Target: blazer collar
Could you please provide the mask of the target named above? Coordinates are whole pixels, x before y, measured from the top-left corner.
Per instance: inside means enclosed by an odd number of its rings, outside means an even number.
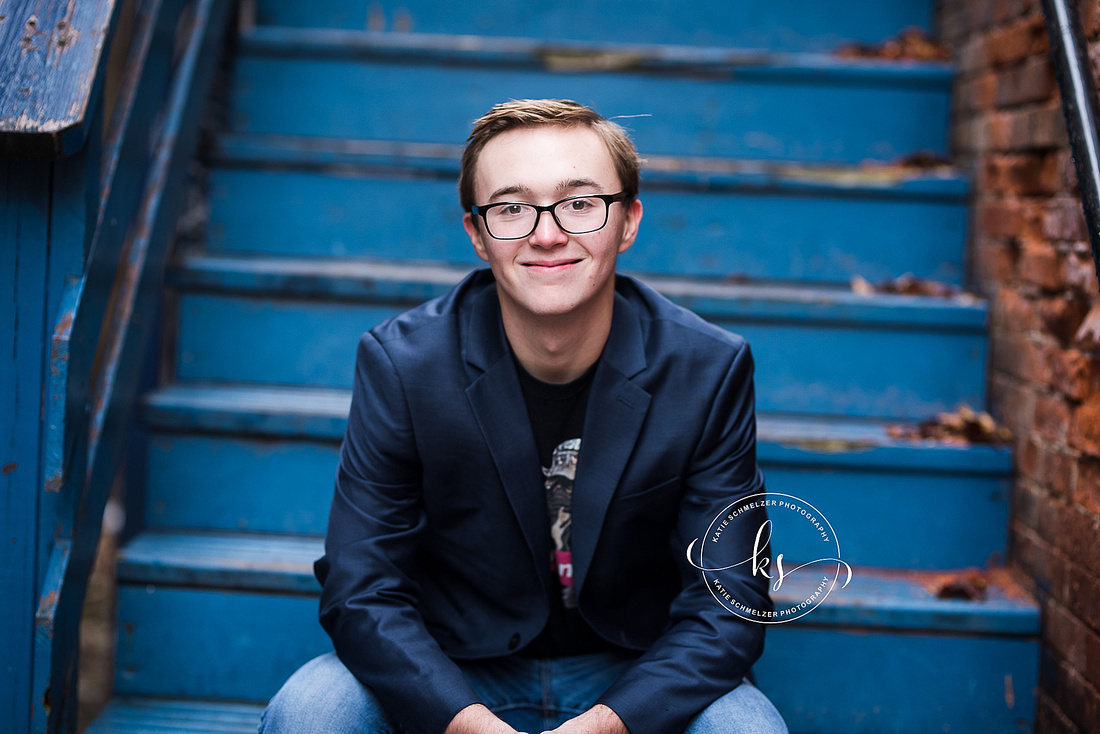
[[[463,352],[467,363],[484,373],[500,360],[511,354],[502,322],[499,300],[490,272],[485,270],[472,276],[476,278],[483,272],[491,281],[472,297],[470,307],[465,319],[466,337],[463,341]],[[641,321],[636,307],[616,289],[611,330],[601,357],[602,361],[610,365],[628,379],[645,369],[646,361]],[[624,276],[617,276],[617,282],[621,282]]]

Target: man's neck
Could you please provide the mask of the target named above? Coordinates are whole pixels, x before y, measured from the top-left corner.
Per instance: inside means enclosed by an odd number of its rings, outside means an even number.
[[[518,315],[517,310],[502,303],[502,318],[506,335],[516,357],[527,372],[537,379],[551,384],[564,384],[577,379],[598,360],[610,333],[614,296],[611,290],[604,304],[594,304],[595,308],[587,309],[583,312],[551,316]]]

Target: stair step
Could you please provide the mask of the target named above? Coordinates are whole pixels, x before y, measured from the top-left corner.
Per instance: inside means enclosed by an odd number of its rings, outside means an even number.
[[[200,586],[296,593],[316,593],[320,590],[313,574],[312,562],[323,554],[323,537],[312,536],[212,533],[176,533],[152,531],[139,535],[125,547],[118,560],[117,571],[119,580],[127,583],[162,584],[172,586]]]
[[[799,620],[769,627],[768,652],[756,667],[757,683],[772,697],[794,731],[941,731],[946,723],[954,730],[1012,731],[1018,718],[1029,724],[1037,673],[1039,614],[1037,605],[1000,572],[987,574],[991,582],[985,601],[938,599],[932,589],[949,574],[896,573],[857,567],[847,589],[835,589],[815,611]],[[117,689],[125,695],[218,697],[266,701],[299,664],[332,648],[316,621],[316,600],[310,595],[284,592],[315,584],[309,566],[320,550],[319,539],[293,541],[267,536],[148,533],[120,551],[120,656]],[[795,574],[774,595],[778,609],[803,601],[815,580]],[[834,683],[841,675],[846,682],[841,697]],[[276,582],[277,569],[296,580]],[[227,672],[221,662],[227,658],[238,662]],[[211,618],[226,620],[222,625],[208,624]],[[825,664],[832,674],[820,675]]]
[[[343,438],[351,397],[350,390],[281,386],[174,383],[147,394],[144,400],[144,420],[152,429],[166,431],[260,434],[270,437],[299,437],[320,441],[339,441]],[[864,468],[886,468],[894,466],[912,470],[922,469],[984,473],[997,473],[1012,469],[1009,449],[980,444],[960,445],[927,440],[913,441],[892,438],[886,428],[893,422],[760,413],[758,433],[760,456],[813,465],[824,462],[839,466],[859,465]]]
[[[144,420],[153,430],[245,434],[259,433],[269,437],[300,437],[321,441],[339,441],[343,438],[351,397],[349,390],[278,386],[175,383],[148,394],[144,401]],[[980,444],[960,445],[927,440],[913,441],[892,438],[886,429],[892,422],[804,417],[760,412],[758,419],[758,457],[813,465],[858,466],[865,468],[900,467],[911,471],[920,469],[982,473],[997,473],[1012,469],[1009,450]]]
[[[1011,479],[1011,455],[1007,448],[977,445],[965,447],[892,439],[880,422],[805,419],[763,413],[759,416],[757,456],[764,470],[769,491],[797,496],[819,507],[833,525],[846,559],[854,564],[923,569],[984,565],[1004,559]],[[305,389],[175,384],[146,397],[144,419],[152,432],[147,481],[146,524],[164,530],[191,528],[320,534],[325,532],[339,447],[346,423],[350,392]],[[806,558],[817,549],[791,527],[794,518],[773,513],[776,546],[790,559]]]
[[[645,278],[657,290],[709,320],[744,336],[753,345],[757,368],[757,406],[760,411],[919,420],[963,402],[979,409],[985,406],[986,304],[970,297],[950,299],[891,295],[860,296],[849,290],[753,284],[730,284],[671,278]],[[343,389],[351,386],[355,347],[362,332],[430,296],[443,293],[467,272],[464,268],[425,265],[423,278],[415,277],[421,266],[361,260],[322,261],[193,255],[171,277],[180,288],[177,376],[184,380],[311,385]]]
[[[928,0],[904,0],[885,3],[874,0],[852,0],[840,4],[827,0],[773,0],[767,3],[731,2],[727,0],[702,0],[688,4],[666,0],[635,0],[626,13],[618,0],[591,0],[585,4],[581,19],[574,4],[559,1],[519,4],[510,1],[482,2],[474,6],[423,0],[380,1],[376,0],[327,0],[305,4],[291,0],[264,0],[258,4],[256,22],[266,25],[355,29],[489,35],[520,35],[570,39],[579,41],[696,44],[777,50],[830,50],[845,42],[879,42],[910,26],[929,29],[933,10]]]
[[[639,240],[621,259],[622,265],[635,271],[689,276],[742,277],[846,283],[855,274],[875,282],[907,273],[952,284],[961,282],[969,189],[968,178],[946,166],[922,169],[902,166],[827,167],[760,161],[647,156],[641,179],[645,221]],[[232,134],[220,138],[211,175],[211,222],[207,243],[212,250],[306,256],[398,257],[465,263],[477,262],[461,224],[455,185],[462,148],[439,144]],[[363,201],[416,201],[415,207],[364,207]],[[308,217],[287,216],[292,211],[317,213]]]
[[[642,179],[655,186],[758,191],[778,190],[793,193],[869,194],[885,198],[922,197],[965,204],[971,190],[968,175],[944,162],[913,163],[865,161],[855,165],[809,164],[799,162],[737,158],[651,155],[642,150]],[[216,165],[273,170],[326,170],[401,173],[411,177],[429,178],[438,177],[457,182],[463,146],[452,144],[271,134],[237,133],[221,133],[210,153],[210,161]]]
[[[221,701],[206,701],[182,699],[128,697],[113,699],[97,719],[84,732],[89,734],[255,734],[263,709],[263,705]]]
[[[253,533],[216,533],[145,531],[120,550],[117,572],[120,584],[221,588],[233,590],[317,594],[320,590],[313,574],[313,562],[323,554],[323,538],[314,536],[290,536]],[[852,582],[844,589],[837,587],[814,613],[803,618],[806,625],[823,625],[903,628],[912,630],[1009,635],[1033,635],[1038,633],[1038,608],[1033,599],[1007,580],[1007,574],[994,574],[985,600],[938,599],[933,588],[952,572],[887,571],[870,567],[855,567]],[[816,573],[804,571],[792,574],[772,596],[777,609],[806,600],[819,582]]]
[[[338,440],[343,436],[350,404],[350,391],[344,390],[294,387],[218,386],[176,384],[158,390],[146,396],[144,403],[145,421],[153,427],[189,430],[209,430],[247,435],[256,433]]]
[[[370,300],[418,303],[423,299],[442,295],[469,273],[470,268],[440,263],[359,258],[299,258],[197,253],[187,254],[169,276],[172,283],[188,291],[275,295],[315,299]],[[860,295],[846,288],[775,283],[735,282],[637,274],[644,282],[676,302],[709,316],[767,320],[859,321],[877,325],[913,328],[935,327],[956,331],[983,330],[987,324],[986,302],[969,294],[948,298],[886,294]]]
[[[241,39],[230,112],[231,127],[238,132],[431,142],[457,144],[466,139],[470,123],[495,103],[510,98],[569,98],[593,105],[606,116],[626,118],[637,146],[648,154],[740,157],[782,160],[856,162],[866,159],[890,160],[919,149],[945,155],[953,69],[950,64],[847,59],[815,54],[776,54],[687,46],[555,43],[526,39],[262,27],[246,32]]]

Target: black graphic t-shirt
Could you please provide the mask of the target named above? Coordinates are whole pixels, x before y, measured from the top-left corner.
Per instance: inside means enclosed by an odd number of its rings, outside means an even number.
[[[611,649],[615,647],[598,636],[579,615],[573,578],[571,532],[573,489],[578,465],[585,411],[595,365],[575,381],[563,385],[545,383],[532,376],[516,361],[517,367],[543,472],[552,552],[551,564],[556,582],[550,593],[550,618],[542,633],[521,653],[533,657],[555,657],[584,654]]]

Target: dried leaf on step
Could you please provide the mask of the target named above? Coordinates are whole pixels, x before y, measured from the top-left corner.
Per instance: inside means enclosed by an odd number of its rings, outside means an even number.
[[[852,291],[858,295],[865,296],[870,296],[876,293],[875,287],[870,282],[858,275],[853,275],[850,282]]]
[[[860,295],[885,294],[920,296],[940,298],[950,298],[961,304],[970,304],[979,300],[974,296],[965,292],[958,286],[931,280],[918,278],[909,272],[896,278],[872,284],[860,275],[853,276],[850,281],[852,291]]]
[[[937,575],[929,584],[927,588],[939,599],[958,599],[970,601],[986,600],[990,581],[978,570],[966,570],[960,572]]]
[[[965,405],[960,405],[955,412],[944,412],[917,424],[905,424],[887,425],[886,430],[888,435],[897,440],[915,440],[930,439],[949,445],[964,446],[974,444],[986,444],[1003,445],[1011,441],[1011,434],[1008,429],[998,425],[991,415],[983,411],[979,412]]]
[[[950,167],[950,160],[941,154],[934,151],[926,150],[918,150],[898,158],[893,164],[907,168],[926,169],[932,169]]]
[[[920,28],[912,27],[904,30],[897,36],[877,44],[853,43],[842,46],[836,51],[836,55],[845,58],[867,58],[897,60],[932,61],[946,61],[950,59],[950,51],[947,46],[931,38]]]

